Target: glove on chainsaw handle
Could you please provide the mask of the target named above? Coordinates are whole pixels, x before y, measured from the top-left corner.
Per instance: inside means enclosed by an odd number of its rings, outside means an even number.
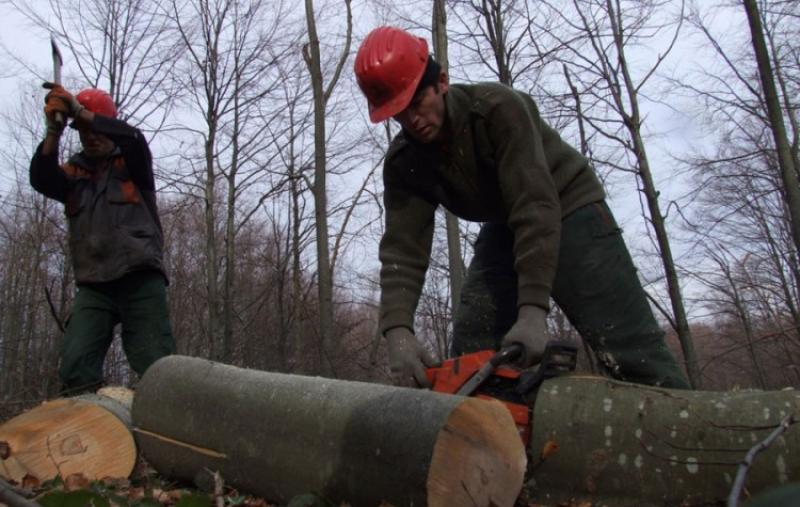
[[[519,308],[517,321],[503,338],[501,347],[505,348],[515,343],[521,344],[525,352],[517,363],[522,367],[526,368],[541,361],[548,339],[545,322],[547,313],[545,309],[532,305],[524,305]]]

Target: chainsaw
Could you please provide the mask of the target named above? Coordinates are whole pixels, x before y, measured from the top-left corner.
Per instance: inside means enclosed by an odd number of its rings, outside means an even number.
[[[513,344],[498,351],[485,350],[467,354],[444,361],[440,366],[426,369],[426,374],[432,385],[432,390],[437,392],[497,400],[503,403],[509,411],[518,429],[521,438],[527,448],[530,436],[531,402],[539,385],[545,380],[574,370],[577,362],[577,347],[564,342],[552,340],[547,343],[541,362],[536,368],[520,369],[512,364],[525,352],[521,344]]]

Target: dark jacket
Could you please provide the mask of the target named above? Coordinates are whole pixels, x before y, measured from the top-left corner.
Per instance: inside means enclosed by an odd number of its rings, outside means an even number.
[[[386,229],[380,245],[381,273],[380,331],[403,325],[413,330],[413,316],[420,294],[430,257],[435,209],[441,204],[457,216],[470,221],[505,223],[513,230],[515,267],[518,277],[518,304],[549,308],[549,298],[557,264],[561,219],[579,207],[605,198],[604,192],[587,159],[565,142],[543,121],[533,100],[527,95],[500,84],[451,85],[445,97],[447,145],[418,143],[401,133],[392,141],[384,165],[384,200],[386,212]]]
[[[92,161],[80,153],[72,156],[65,165],[59,165],[57,155],[46,156],[41,153],[42,145],[38,147],[30,166],[30,181],[35,190],[65,204],[65,212],[68,218],[70,251],[77,284],[105,282],[116,280],[133,271],[146,270],[157,270],[165,275],[163,264],[163,234],[157,209],[151,154],[146,140],[141,132],[122,121],[96,115],[92,125],[94,131],[113,140],[117,147],[109,158],[99,162]]]

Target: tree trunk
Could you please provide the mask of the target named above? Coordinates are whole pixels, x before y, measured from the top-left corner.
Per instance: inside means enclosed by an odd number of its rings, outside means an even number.
[[[9,447],[8,457],[0,461],[0,475],[19,483],[27,473],[43,481],[52,479],[59,475],[64,478],[74,473],[80,473],[92,480],[107,477],[128,477],[132,471],[136,461],[136,446],[130,429],[130,394],[123,394],[127,399],[121,398],[113,393],[107,396],[102,389],[98,394],[91,394],[49,401],[8,421],[0,427],[0,443],[6,443]]]
[[[526,462],[525,451],[510,415],[501,403],[391,386],[247,370],[190,357],[170,356],[155,362],[139,383],[133,408],[133,418],[143,455],[159,471],[173,478],[192,480],[207,470],[220,472],[227,484],[283,504],[299,493],[316,492],[337,505],[341,502],[374,507],[385,500],[395,506],[452,505],[512,506],[521,488]]]
[[[445,210],[448,251],[448,262],[450,277],[451,314],[455,315],[458,309],[464,276],[464,264],[460,241],[460,234],[458,218],[450,212]],[[447,36],[446,6],[444,0],[435,0],[434,4],[432,25],[434,50],[435,58],[445,72],[449,72]]]
[[[796,254],[795,259],[797,263],[800,258],[800,183],[798,179],[798,169],[794,165],[791,148],[788,140],[783,117],[783,112],[778,97],[769,55],[764,38],[758,6],[755,0],[744,0],[744,7],[746,11],[751,32],[752,40],[771,128],[777,152],[777,156],[783,182],[783,195],[789,211],[791,222],[790,226]]]
[[[800,414],[800,394],[796,391],[705,392],[668,390],[587,376],[573,376],[548,380],[539,391],[534,407],[531,448],[533,495],[537,501],[549,505],[574,499],[591,501],[595,505],[626,505],[649,506],[678,505],[715,505],[727,498],[739,465],[750,448],[765,439],[787,414]],[[759,456],[749,471],[747,487],[752,494],[789,482],[800,480],[800,431],[794,426]]]
[[[214,150],[215,127],[209,126],[210,136],[205,145],[206,178],[204,191],[205,203],[204,213],[206,232],[206,270],[208,326],[206,330],[208,353],[210,357],[218,357],[219,349],[215,342],[222,333],[220,333],[218,276],[218,258],[216,224],[216,176]],[[209,125],[213,125],[209,114]]]
[[[633,153],[636,157],[637,172],[642,183],[642,190],[646,198],[651,223],[655,233],[663,266],[673,312],[674,327],[678,336],[686,363],[690,383],[695,388],[701,387],[701,377],[690,329],[685,309],[676,268],[664,219],[658,201],[659,194],[654,183],[641,131],[642,122],[638,102],[638,87],[633,84],[625,54],[625,42],[622,30],[619,6],[615,10],[612,0],[606,0],[606,6],[618,55],[619,71],[622,75],[630,106],[630,114],[625,113],[623,103],[622,92],[619,88],[615,93],[615,99],[618,103],[618,108],[631,137]]]
[[[309,41],[304,49],[305,60],[311,76],[314,105],[314,158],[315,172],[313,191],[315,206],[316,239],[317,249],[317,269],[319,316],[319,334],[322,372],[329,375],[333,372],[331,361],[333,330],[333,278],[330,266],[329,234],[327,218],[326,153],[326,135],[325,116],[326,104],[321,67],[319,41],[317,34],[312,0],[304,0]]]

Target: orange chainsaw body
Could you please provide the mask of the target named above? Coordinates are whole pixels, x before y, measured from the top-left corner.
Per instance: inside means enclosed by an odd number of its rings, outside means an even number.
[[[504,404],[509,411],[516,425],[522,441],[527,445],[530,437],[530,409],[523,401],[512,396],[505,396],[503,386],[513,387],[519,379],[521,373],[519,369],[508,365],[499,365],[492,373],[485,386],[480,387],[472,396],[483,399],[494,399]],[[485,350],[446,360],[438,367],[428,368],[426,372],[428,379],[431,383],[433,391],[449,394],[454,394],[497,353],[492,350]]]

